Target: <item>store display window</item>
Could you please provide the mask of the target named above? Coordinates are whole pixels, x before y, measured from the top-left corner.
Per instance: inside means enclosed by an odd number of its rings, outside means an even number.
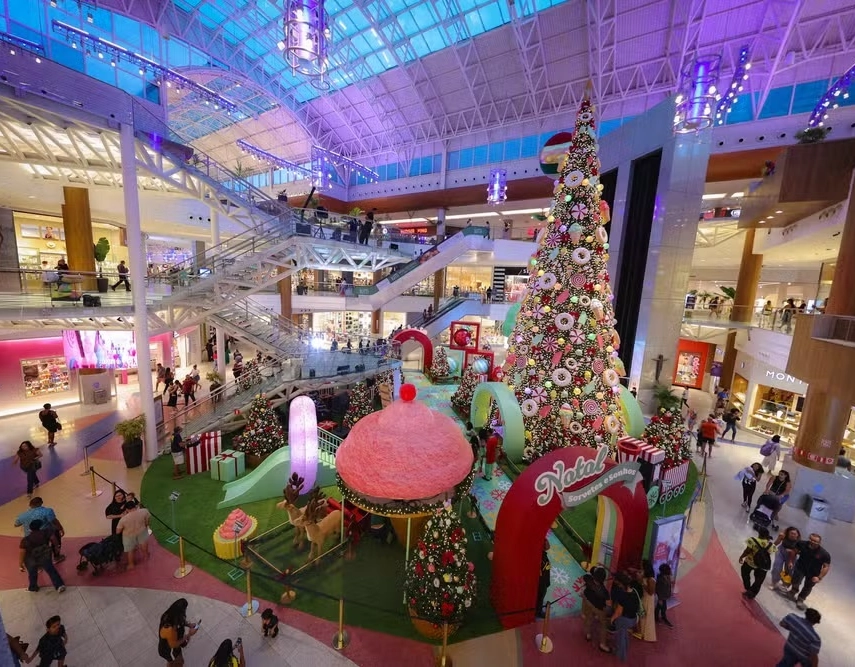
[[[25,394],[27,398],[70,391],[69,372],[64,357],[50,357],[41,359],[20,360],[25,390]]]
[[[766,435],[779,435],[784,443],[790,444],[794,442],[799,427],[803,397],[796,393],[781,389],[759,385],[755,397],[754,405],[748,421],[748,428]]]

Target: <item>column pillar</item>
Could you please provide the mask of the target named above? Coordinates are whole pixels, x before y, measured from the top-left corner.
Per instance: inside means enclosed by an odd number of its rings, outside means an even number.
[[[22,282],[27,283],[27,277],[23,277],[15,271],[20,268],[14,221],[14,214],[12,210],[7,208],[0,208],[0,236],[3,240],[0,244],[0,265],[13,270],[0,272],[0,290],[7,292],[18,293],[22,288]],[[39,275],[39,284],[41,279]]]
[[[762,267],[763,256],[754,254],[753,250],[755,239],[755,228],[748,228],[745,233],[741,261],[737,281],[736,292],[731,317],[731,321],[747,323],[752,322],[754,305]]]
[[[156,459],[159,451],[156,418],[154,407],[147,313],[145,281],[146,269],[145,249],[141,229],[139,201],[137,182],[134,129],[131,124],[122,123],[120,133],[124,207],[127,236],[134,317],[134,330],[136,342],[140,401],[146,421],[145,434],[145,455],[148,460]],[[88,248],[93,267],[91,223],[88,228]],[[69,246],[69,266],[75,270]],[[88,196],[87,192],[85,209],[88,215]],[[67,242],[71,235],[66,227]],[[68,193],[65,201],[69,202]]]
[[[380,335],[382,331],[382,307],[372,311],[371,322],[371,333],[373,334]],[[382,271],[374,271],[373,276],[373,283],[376,284],[382,279]]]
[[[809,383],[799,427],[793,450],[793,460],[802,466],[825,472],[833,472],[852,406],[851,401],[843,399],[849,397],[848,387],[842,387],[834,393],[830,389],[836,385],[830,383],[825,386],[805,378]],[[855,280],[855,204],[855,172],[853,174],[847,214],[840,242],[835,273],[825,311],[826,315],[837,315],[845,317],[855,317],[855,292],[852,288]]]
[[[289,275],[278,282],[278,288],[280,300],[280,314],[287,319],[292,319],[292,276]],[[288,269],[285,267],[279,267],[278,273],[282,273]]]
[[[72,272],[80,272],[86,274],[90,274],[82,284],[84,290],[96,290],[95,272],[96,268],[93,249],[94,243],[93,238],[91,216],[88,193],[88,189],[75,187],[63,187],[64,203],[61,207],[66,244],[67,261]],[[143,268],[145,267],[145,258],[144,253],[141,260]],[[135,174],[132,182],[136,183]],[[137,204],[137,219],[139,214]]]
[[[737,355],[737,350],[735,346],[737,334],[735,330],[728,331],[723,360],[722,362],[721,383],[722,388],[730,389],[735,371],[735,363]]]
[[[437,210],[436,233],[437,242],[440,242],[444,240],[446,235],[446,209],[441,207]]]
[[[440,302],[445,293],[446,279],[446,270],[445,267],[435,272],[434,277],[434,284],[433,307],[435,312],[439,308]]]

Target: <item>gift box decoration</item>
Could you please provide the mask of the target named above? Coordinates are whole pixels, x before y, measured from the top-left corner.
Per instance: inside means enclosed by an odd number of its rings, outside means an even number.
[[[665,451],[647,443],[643,443],[640,448],[639,453],[639,458],[643,461],[650,463],[653,468],[652,480],[659,480],[661,473],[661,467],[666,457]]]
[[[644,441],[626,436],[628,437],[621,437],[618,441],[618,462],[623,463],[636,461],[639,459],[642,449],[646,444]]]
[[[673,467],[665,469],[662,473],[662,479],[665,486],[672,489],[685,485],[688,475],[689,465],[689,461],[687,460]]]
[[[212,431],[203,433],[193,438],[186,450],[186,458],[188,470],[188,474],[194,474],[208,471],[210,466],[211,459],[218,455],[221,450],[222,440],[220,431]]]
[[[232,450],[225,450],[211,460],[210,466],[212,479],[225,482],[232,481],[236,479],[245,472],[245,453]]]

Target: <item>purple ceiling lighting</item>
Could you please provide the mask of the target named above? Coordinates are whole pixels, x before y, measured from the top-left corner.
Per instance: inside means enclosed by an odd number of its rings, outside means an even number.
[[[340,167],[346,171],[345,183],[349,180],[349,174],[358,174],[371,183],[379,181],[379,174],[375,171],[364,165],[349,158],[315,145],[312,149],[312,171],[314,172],[315,186],[322,189],[329,186],[333,170]]]
[[[845,74],[836,81],[820,99],[810,117],[808,124],[808,128],[823,127],[825,122],[829,116],[829,111],[838,108],[839,105],[838,98],[849,99],[849,94],[848,90],[850,85],[855,79],[855,64],[847,70]]]
[[[139,75],[144,76],[150,71],[154,77],[165,83],[168,88],[175,88],[179,93],[185,91],[201,100],[205,105],[217,110],[224,110],[228,115],[238,110],[236,104],[218,94],[214,91],[193,81],[186,77],[151,60],[111,42],[57,20],[53,20],[52,25],[55,32],[65,37],[74,49],[81,48],[87,56],[95,56],[102,60],[106,57],[114,67],[121,61],[127,62],[139,68]]]
[[[738,61],[735,68],[730,86],[724,94],[720,93],[716,93],[716,99],[718,103],[716,110],[716,123],[720,125],[724,124],[727,116],[738,99],[739,93],[743,92],[744,86],[744,82],[749,79],[748,71],[752,67],[749,61],[750,53],[749,45],[741,47]]]
[[[316,88],[324,90],[331,88],[326,76],[328,69],[328,42],[330,38],[329,20],[324,7],[324,0],[286,0],[286,10],[283,22],[283,38],[277,45],[294,74],[301,74],[309,78],[312,85]]]
[[[496,205],[505,202],[507,198],[507,171],[504,169],[491,169],[487,192],[487,204]]]
[[[312,178],[312,172],[297,164],[276,156],[248,143],[243,140],[237,140],[236,144],[243,152],[261,161],[284,170],[297,179],[308,179]]]
[[[680,133],[698,132],[713,125],[713,109],[716,101],[717,85],[721,58],[717,55],[710,55],[697,57],[690,67],[683,72],[679,92],[675,100],[676,108],[673,124],[675,132]]]

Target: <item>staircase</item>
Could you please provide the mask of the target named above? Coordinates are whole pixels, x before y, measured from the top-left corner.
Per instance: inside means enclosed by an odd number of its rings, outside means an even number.
[[[411,328],[422,329],[430,338],[434,338],[450,326],[452,321],[459,320],[468,315],[487,315],[489,311],[489,304],[483,304],[479,298],[454,297],[443,305],[428,319],[423,318],[410,325]]]
[[[346,299],[346,309],[365,309],[366,305],[372,310],[380,308],[388,302],[445,267],[469,250],[491,250],[492,244],[488,237],[489,230],[483,227],[468,227],[425,251],[420,257],[398,267],[399,268],[374,286],[354,286],[354,297]]]

